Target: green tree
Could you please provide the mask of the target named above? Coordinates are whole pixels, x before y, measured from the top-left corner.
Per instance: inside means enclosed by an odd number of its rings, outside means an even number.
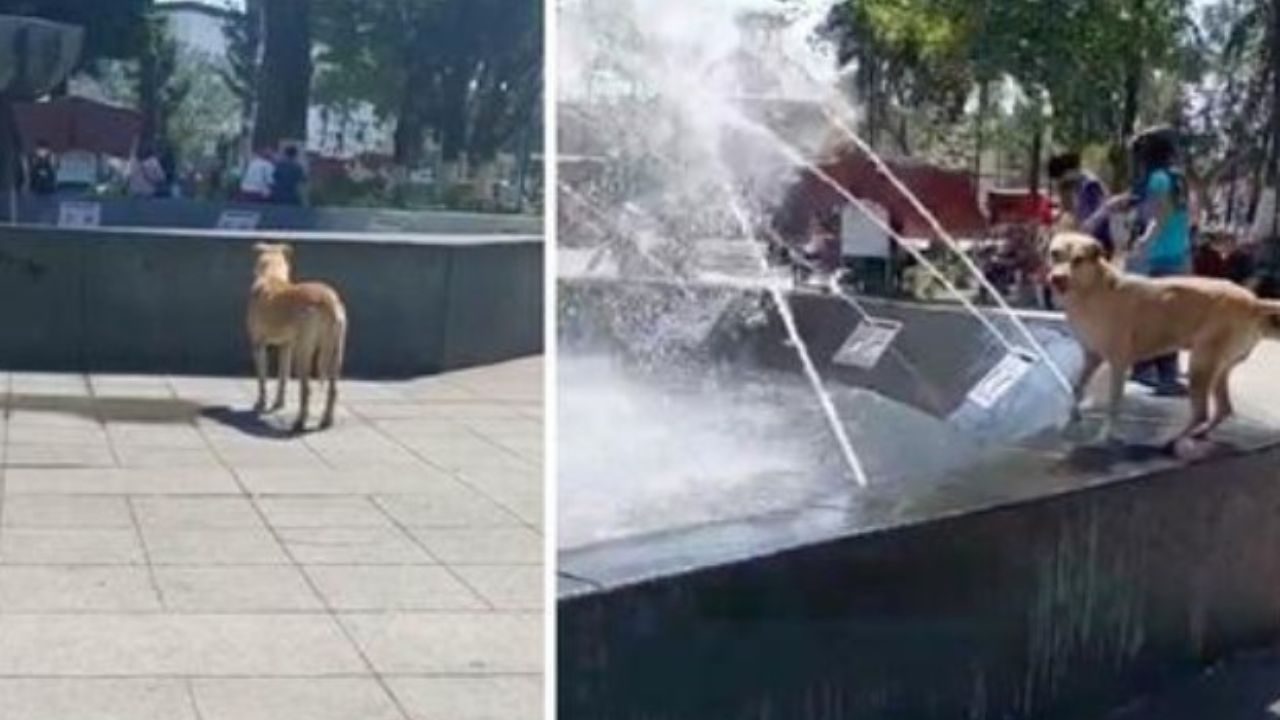
[[[339,111],[353,102],[370,102],[381,117],[395,121],[395,157],[399,164],[412,166],[420,163],[427,136],[434,133],[446,164],[485,163],[528,126],[540,105],[542,56],[541,39],[541,3],[522,0],[317,0],[316,35],[320,48],[316,98]]]
[[[210,160],[217,155],[219,144],[236,138],[240,128],[238,112],[239,100],[219,76],[211,60],[198,56],[180,56],[175,81],[187,89],[180,103],[173,109],[168,118],[169,138],[181,157],[195,160],[199,159]]]
[[[910,124],[925,120],[945,126],[959,123],[972,97],[977,97],[977,117],[967,119],[974,127],[975,154],[980,149],[993,86],[1011,80],[1022,92],[1031,135],[1027,167],[1032,185],[1037,181],[1044,131],[1050,128],[1058,142],[1077,147],[1106,142],[1118,159],[1125,140],[1150,111],[1142,105],[1154,81],[1176,71],[1183,57],[1189,23],[1186,0],[1056,0],[851,0],[834,8],[825,33],[838,42],[840,63],[855,63],[855,85],[866,108],[864,132],[876,143],[887,130],[902,152],[910,152]]]
[[[235,97],[238,103],[241,140],[244,145],[248,145],[252,134],[259,83],[261,59],[261,41],[263,17],[262,6],[263,0],[246,0],[243,12],[231,15],[224,23],[223,31],[227,44],[226,66],[218,68],[218,73],[223,82]]]
[[[155,149],[171,143],[171,120],[191,90],[191,78],[179,76],[178,49],[174,39],[169,35],[163,18],[151,17],[146,20],[144,46],[132,75],[139,109],[143,121],[139,140],[141,146]]]

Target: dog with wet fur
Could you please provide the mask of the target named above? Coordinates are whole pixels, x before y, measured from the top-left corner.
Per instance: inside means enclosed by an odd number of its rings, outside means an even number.
[[[1091,377],[1105,360],[1110,369],[1110,399],[1102,433],[1110,440],[1131,366],[1138,362],[1179,350],[1189,350],[1191,420],[1171,445],[1176,450],[1180,441],[1203,438],[1233,414],[1229,383],[1232,370],[1248,357],[1261,338],[1280,339],[1280,302],[1259,299],[1247,289],[1225,280],[1187,276],[1149,278],[1120,271],[1105,258],[1102,246],[1095,238],[1076,232],[1062,232],[1050,241],[1048,280],[1066,314],[1068,322],[1085,352],[1084,370],[1075,390],[1074,420],[1079,418],[1078,408]]]
[[[291,275],[292,248],[285,244],[258,243],[254,247],[256,261],[247,314],[247,326],[258,382],[258,395],[255,412],[266,411],[268,348],[277,348],[279,383],[271,410],[278,410],[284,405],[287,382],[291,371],[298,376],[301,392],[300,409],[292,431],[301,433],[305,428],[309,409],[311,377],[328,382],[327,396],[320,429],[332,426],[337,394],[337,382],[342,370],[347,328],[346,310],[337,292],[331,286],[318,282],[293,282]]]

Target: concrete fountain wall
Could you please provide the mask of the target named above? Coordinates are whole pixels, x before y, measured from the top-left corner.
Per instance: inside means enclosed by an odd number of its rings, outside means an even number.
[[[1163,469],[1099,487],[869,534],[840,537],[772,554],[615,587],[594,588],[570,582],[558,606],[560,718],[761,718],[1084,718],[1197,669],[1232,650],[1275,641],[1280,621],[1280,451],[1270,447],[1205,465]]]
[[[562,551],[558,629],[559,717],[599,720],[798,719],[1090,718],[1163,683],[1183,678],[1229,652],[1275,641],[1280,635],[1280,449],[1274,430],[1241,422],[1223,431],[1224,445],[1204,462],[1185,464],[1151,450],[1084,451],[1059,442],[995,452],[991,463],[942,480],[925,492],[878,486],[773,515],[699,526]],[[838,299],[809,296],[796,302],[799,324],[820,359],[835,346],[815,318],[839,315]],[[1170,406],[1137,402],[1131,424],[1146,426],[1153,437],[1167,433],[1180,420]],[[932,352],[969,352],[973,345],[950,322],[928,326]],[[778,344],[767,326],[758,337],[738,338],[740,353],[782,366],[783,355],[749,349]],[[884,306],[885,314],[928,319],[947,309]],[[917,402],[945,412],[951,392]],[[826,373],[829,382],[856,381]]]
[[[78,196],[73,193],[49,198],[26,196],[21,198],[18,208],[20,223],[57,226],[60,218],[60,207],[63,202],[92,203],[98,205],[100,225],[108,227],[209,230],[217,228],[223,213],[230,211],[257,215],[258,229],[359,233],[498,234],[534,235],[542,232],[542,218],[532,215],[436,211],[406,211],[376,208],[304,207],[257,203],[222,202],[188,199]]]
[[[355,376],[401,376],[434,372],[540,352],[542,347],[543,245],[540,236],[291,234],[190,231],[92,230],[11,227],[0,229],[0,367],[15,369],[240,374],[252,371],[243,326],[253,262],[251,245],[259,240],[290,241],[295,247],[296,278],[327,280],[337,287],[347,302],[350,324],[346,372]]]

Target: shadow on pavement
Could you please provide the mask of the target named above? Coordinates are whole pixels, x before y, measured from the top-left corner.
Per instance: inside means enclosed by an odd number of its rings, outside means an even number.
[[[191,401],[174,398],[130,398],[114,397],[104,398],[85,395],[17,394],[8,395],[4,403],[6,414],[15,411],[73,415],[102,422],[130,422],[164,424],[183,424],[192,422],[201,412],[202,406]]]
[[[199,414],[203,417],[240,431],[247,435],[259,438],[285,440],[297,438],[299,433],[292,432],[288,427],[278,426],[268,422],[269,415],[259,413],[251,409],[239,410],[226,406],[217,406],[201,409]]]

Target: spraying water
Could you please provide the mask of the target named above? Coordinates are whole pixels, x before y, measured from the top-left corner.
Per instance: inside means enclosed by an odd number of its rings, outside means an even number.
[[[803,369],[803,383],[839,453],[829,453],[859,485],[901,475],[887,470],[882,450],[912,422],[920,439],[981,426],[995,413],[967,409],[977,420],[939,428],[920,418],[908,421],[891,401],[865,391],[849,394],[841,387],[826,387],[794,314],[789,289],[772,276],[763,249],[770,240],[770,216],[801,171],[829,185],[845,201],[866,211],[866,204],[824,172],[813,159],[830,146],[834,129],[856,148],[868,149],[851,131],[857,110],[842,102],[833,109],[829,99],[840,75],[831,49],[811,41],[812,31],[829,9],[808,2],[800,15],[735,14],[739,4],[669,0],[566,0],[561,10],[560,77],[561,155],[598,158],[599,170],[585,179],[561,168],[561,188],[612,248],[634,258],[632,272],[674,281],[675,295],[664,300],[634,289],[616,293],[612,309],[633,319],[613,326],[640,335],[633,342],[645,348],[662,344],[672,322],[699,323],[719,310],[705,307],[709,278],[666,259],[696,256],[700,246],[738,243],[750,254],[757,277],[740,277],[733,283],[713,282],[731,294],[766,294]],[[793,453],[771,452],[776,461],[765,463],[759,452],[771,439],[751,434],[754,425],[730,406],[724,436],[702,437],[721,425],[713,417],[669,441],[689,443],[680,456],[711,475],[701,482],[724,489],[738,484],[720,470],[734,467],[733,477],[753,478],[752,465],[768,470]],[[1023,343],[977,308],[933,261],[888,226],[881,227],[1009,352],[1021,354]],[[592,488],[604,462],[597,454],[634,448],[634,437],[615,448],[600,437],[589,459],[562,452],[562,463]],[[671,499],[686,495],[667,476],[687,477],[678,467],[666,467],[627,488],[662,487]],[[1042,364],[1061,381],[1063,374],[1016,315],[1008,314],[1013,330],[1046,361]],[[777,131],[773,108],[812,108],[810,125],[789,121],[786,131]],[[938,456],[911,460],[912,467],[943,466],[968,456],[954,443]],[[594,417],[609,395],[578,395],[570,407]],[[937,231],[937,219],[889,172],[887,178]],[[637,399],[649,396],[625,381],[602,380],[591,392],[634,392]],[[717,400],[729,386],[707,374],[701,408]],[[945,231],[937,234],[983,285],[986,281]],[[829,287],[864,319],[871,315],[834,283]],[[587,418],[580,431],[599,434],[609,423]],[[858,430],[859,451],[849,437],[850,423]],[[765,402],[750,412],[766,414],[773,404]],[[688,372],[663,366],[657,375]],[[873,153],[867,153],[883,172],[889,169]],[[642,227],[627,225],[632,217],[643,217]],[[605,250],[597,248],[590,264],[598,263]],[[793,387],[786,402],[800,400]],[[778,100],[761,111],[764,99]],[[703,336],[697,329],[682,339]],[[639,460],[626,468],[639,471]],[[709,461],[708,447],[719,461]]]
[[[824,386],[807,346],[800,334],[788,299],[776,283],[770,283],[770,294],[803,367],[805,373],[836,439],[842,454],[856,482],[864,487],[869,483],[862,463],[854,449],[830,395]],[[730,192],[730,207],[744,234],[751,237],[752,226],[740,204]],[[762,273],[767,271],[767,262],[761,254],[760,261]]]

